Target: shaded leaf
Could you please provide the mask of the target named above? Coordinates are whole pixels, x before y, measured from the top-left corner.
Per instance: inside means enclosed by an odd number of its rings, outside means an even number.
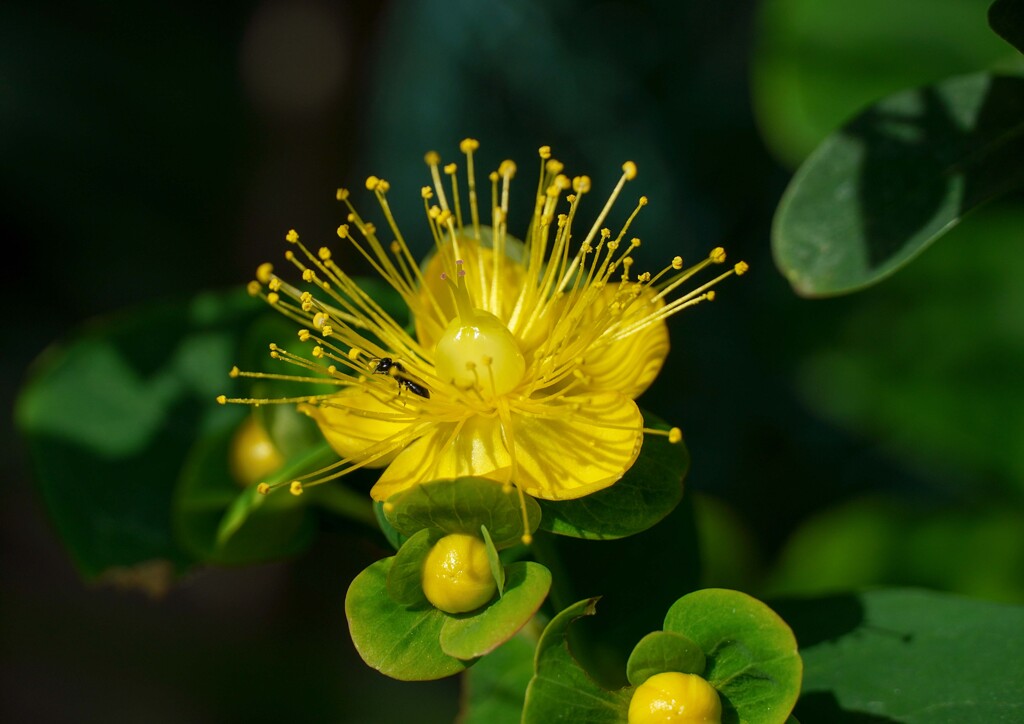
[[[505,568],[501,560],[500,555],[485,525],[482,525],[480,530],[486,547],[488,561],[492,576],[496,584],[499,597],[503,595],[505,583]]]
[[[689,468],[689,454],[684,442],[670,443],[665,436],[646,435],[638,459],[621,479],[610,487],[579,499],[566,501],[538,501],[543,512],[540,528],[562,535],[591,539],[614,539],[636,534],[653,526],[667,516],[678,504],[683,494],[683,480]],[[668,430],[670,426],[652,414],[644,412],[646,427]]]
[[[526,689],[533,674],[534,642],[522,634],[518,634],[480,660],[462,675],[462,709],[459,724],[520,724]]]
[[[960,221],[973,208],[1024,183],[1024,100],[1024,78],[978,74],[954,78],[933,86],[896,93],[868,109],[838,132],[829,137],[800,168],[781,199],[773,224],[772,243],[776,264],[801,296],[826,296],[856,291],[889,276]]]
[[[1024,53],[1024,0],[995,0],[989,8],[988,16],[989,24],[995,32],[1021,52]]]
[[[223,294],[205,294],[188,301],[156,305],[94,322],[65,344],[50,349],[37,361],[16,405],[16,422],[26,439],[46,507],[61,538],[82,574],[95,577],[108,567],[128,565],[152,559],[168,559],[180,567],[193,559],[175,539],[172,512],[175,491],[182,465],[196,441],[234,427],[243,411],[216,406],[215,395],[236,390],[236,382],[228,377],[241,332],[263,308],[242,291]]]
[[[387,577],[387,593],[396,602],[404,606],[427,605],[427,600],[423,590],[423,562],[438,539],[438,534],[428,529],[422,529],[408,539],[395,556]]]
[[[536,613],[547,596],[551,583],[551,574],[545,567],[537,563],[528,561],[510,564],[506,573],[506,587],[503,595],[481,610],[466,614],[449,616],[442,628],[440,638],[441,649],[448,655],[467,660],[484,656],[514,636]]]
[[[908,724],[986,724],[1019,722],[1021,703],[1024,699],[1024,660],[1018,655],[1017,644],[1024,629],[1024,607],[996,604],[915,589],[891,589],[822,598],[797,599],[775,602],[775,608],[791,623],[800,643],[805,666],[803,693],[795,713],[804,721],[897,722]]]

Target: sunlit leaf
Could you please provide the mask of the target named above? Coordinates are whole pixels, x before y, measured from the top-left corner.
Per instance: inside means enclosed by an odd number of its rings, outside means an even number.
[[[706,659],[704,653],[696,643],[681,634],[670,631],[657,631],[649,634],[639,641],[631,654],[627,664],[627,677],[631,685],[638,686],[645,682],[652,675],[664,672],[676,672],[703,675],[706,665]]]

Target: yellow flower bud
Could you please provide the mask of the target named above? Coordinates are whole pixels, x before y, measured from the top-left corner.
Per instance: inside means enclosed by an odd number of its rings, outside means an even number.
[[[237,428],[231,443],[229,453],[229,462],[232,475],[238,484],[246,487],[257,483],[279,469],[285,463],[284,459],[273,443],[265,429],[251,415]]]
[[[704,679],[698,675],[675,672],[663,672],[652,676],[636,688],[628,708],[628,724],[660,724],[668,722],[675,724],[690,724],[700,722],[721,723],[721,703],[717,691]]]
[[[497,586],[490,568],[485,542],[475,536],[463,534],[450,534],[440,539],[426,556],[422,576],[423,591],[428,600],[437,608],[448,613],[463,613],[477,609],[489,601],[495,593]]]

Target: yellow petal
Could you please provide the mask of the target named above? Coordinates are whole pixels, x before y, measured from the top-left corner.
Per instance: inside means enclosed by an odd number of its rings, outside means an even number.
[[[514,416],[516,472],[514,481],[525,493],[538,498],[550,500],[565,500],[579,498],[607,487],[616,482],[635,461],[643,440],[643,419],[638,407],[629,397],[618,393],[603,392],[569,399],[563,404],[551,406],[551,412],[561,416],[553,419],[527,415]]]
[[[511,467],[511,459],[503,441],[501,425],[496,417],[471,417],[461,423],[446,423],[438,425],[400,453],[383,473],[371,490],[371,497],[382,501],[419,483],[468,476],[482,477],[504,482],[508,480]]]
[[[651,385],[658,375],[668,354],[670,345],[668,327],[663,319],[651,323],[628,337],[608,343],[595,345],[587,352],[579,369],[589,380],[587,387],[592,390],[615,390],[635,399]],[[651,301],[654,293],[647,288],[626,310],[618,327],[624,330],[664,304]]]
[[[381,442],[411,431],[414,419],[363,388],[350,387],[318,405],[300,404],[298,410],[314,419],[331,448],[341,457],[350,460],[357,460],[366,455],[376,453],[371,448]],[[394,459],[398,451],[393,451],[367,464],[368,467],[383,467]]]

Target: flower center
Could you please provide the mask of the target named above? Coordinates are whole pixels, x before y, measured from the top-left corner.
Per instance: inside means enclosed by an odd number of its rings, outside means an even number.
[[[475,308],[468,314],[463,314],[460,308],[460,315],[451,321],[437,342],[435,350],[435,367],[439,377],[462,389],[476,388],[486,396],[499,396],[509,393],[519,385],[526,371],[526,361],[515,338],[504,323],[496,315]]]
[[[436,374],[444,381],[466,390],[474,389],[486,398],[502,396],[512,391],[522,382],[526,369],[526,362],[518,343],[505,323],[495,315],[479,308],[474,304],[467,287],[462,281],[465,273],[462,269],[462,260],[457,260],[458,272],[454,281],[442,275],[449,285],[456,308],[456,317],[450,321],[436,343],[434,359]]]

